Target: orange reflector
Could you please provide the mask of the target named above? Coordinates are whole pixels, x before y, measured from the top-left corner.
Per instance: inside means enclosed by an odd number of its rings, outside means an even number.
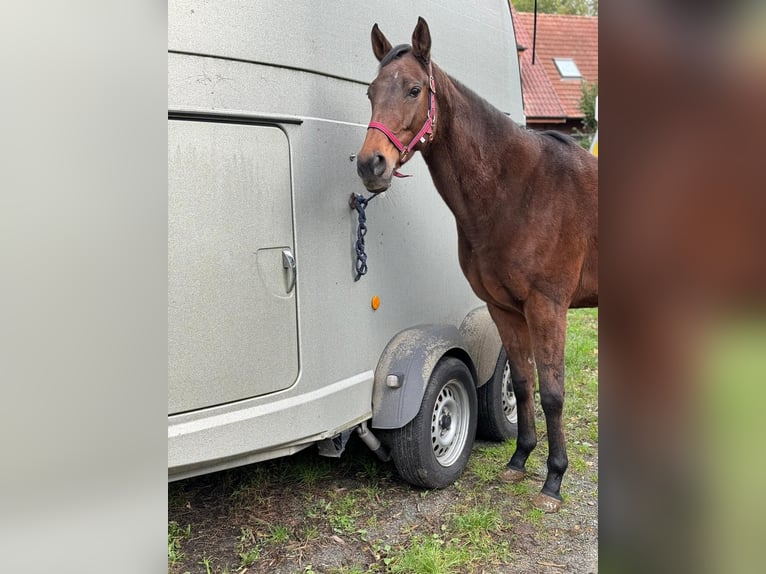
[[[379,308],[380,304],[380,298],[376,295],[377,296],[373,296],[371,302],[371,306],[373,310],[377,310]]]

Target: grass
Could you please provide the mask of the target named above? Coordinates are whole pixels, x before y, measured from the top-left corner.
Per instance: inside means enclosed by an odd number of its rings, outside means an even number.
[[[304,527],[301,531],[298,536],[299,540],[304,544],[308,544],[320,538],[320,530],[318,526],[311,524]]]
[[[565,430],[569,444],[586,443],[593,444],[598,442],[598,336],[597,331],[598,309],[580,309],[569,312],[565,359],[566,363],[566,395],[564,411]]]
[[[500,444],[488,446],[479,446],[475,448],[467,467],[466,472],[473,475],[482,482],[487,483],[496,481],[499,474],[514,452],[516,444],[516,440],[510,440]]]
[[[532,508],[527,511],[526,516],[527,521],[531,524],[535,526],[540,526],[545,516],[545,512],[537,508]]]
[[[327,459],[311,460],[298,459],[298,464],[293,466],[287,476],[288,480],[295,482],[299,485],[306,486],[311,486],[319,482],[327,479],[333,471],[333,465]]]
[[[332,529],[339,534],[352,534],[357,530],[356,521],[361,515],[361,507],[359,504],[359,496],[353,492],[347,494],[335,495],[327,508],[327,518]]]
[[[506,541],[497,539],[502,537],[504,518],[499,510],[486,504],[479,505],[463,509],[455,513],[445,528],[445,533],[451,536],[451,540],[470,551],[470,563],[478,565],[507,562],[510,554],[510,548]]]
[[[247,527],[243,527],[241,530],[241,534],[239,541],[238,553],[240,560],[240,565],[242,568],[250,566],[260,558],[261,552],[261,548],[256,542],[255,536],[251,528]]]
[[[349,492],[331,492],[327,494],[329,499],[321,498],[315,501],[307,507],[306,517],[317,520],[326,520],[333,532],[340,534],[349,535],[359,532],[364,532],[357,523],[362,515],[362,500],[368,504],[372,501],[364,490],[360,489]],[[371,520],[375,523],[374,515],[368,518],[368,526]]]
[[[355,565],[355,566],[339,568],[337,569],[330,569],[327,574],[365,574],[368,570],[360,566]]]
[[[239,553],[241,567],[248,567],[255,563],[259,559],[261,555],[261,551],[259,547],[255,546],[245,551]]]
[[[399,479],[393,465],[382,463],[364,448],[350,449],[338,460],[322,459],[308,449],[293,456],[225,472],[217,481],[207,477],[174,483],[169,487],[168,562],[172,574],[223,574],[227,572],[262,572],[282,565],[281,572],[338,574],[446,574],[492,572],[507,568],[524,552],[519,540],[531,536],[539,543],[552,539],[549,516],[531,506],[546,470],[547,445],[544,418],[536,398],[538,445],[528,461],[528,478],[512,485],[496,480],[516,448],[514,439],[500,444],[477,442],[462,479],[445,491],[414,490]],[[566,501],[574,505],[584,495],[568,489],[576,475],[588,486],[588,497],[597,489],[598,423],[598,310],[575,310],[569,312],[566,357],[566,395],[564,421],[570,464],[562,489]],[[345,555],[345,562],[326,564],[327,556]],[[443,492],[453,493],[445,504]]]
[[[188,539],[191,533],[191,525],[189,524],[184,528],[180,527],[176,521],[170,521],[168,524],[168,560],[169,564],[174,565],[182,561],[185,556],[181,549],[184,539]]]
[[[415,536],[408,547],[394,553],[389,564],[389,571],[393,574],[450,574],[464,572],[472,557],[469,550],[453,541],[447,542],[437,535],[427,536]]]
[[[475,539],[487,534],[499,531],[501,523],[501,518],[498,511],[487,506],[477,506],[479,507],[470,508],[453,516],[451,522],[451,528],[457,534],[463,535],[470,539]]]
[[[378,459],[374,457],[365,457],[355,459],[354,462],[358,470],[356,474],[357,477],[366,481],[375,486],[383,479],[390,478],[392,473],[389,467],[381,465]]]
[[[536,487],[531,482],[527,481],[521,481],[516,483],[510,483],[505,485],[505,489],[512,494],[515,498],[527,498],[535,494]]]
[[[288,541],[291,535],[291,531],[288,527],[281,525],[271,525],[269,529],[268,539],[270,543],[276,544],[280,544],[284,543]]]

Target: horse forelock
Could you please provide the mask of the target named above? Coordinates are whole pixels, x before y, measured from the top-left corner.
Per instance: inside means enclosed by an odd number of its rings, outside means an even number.
[[[412,51],[412,47],[407,44],[401,44],[392,48],[380,62],[379,69],[381,69],[394,60],[399,58],[403,55]]]

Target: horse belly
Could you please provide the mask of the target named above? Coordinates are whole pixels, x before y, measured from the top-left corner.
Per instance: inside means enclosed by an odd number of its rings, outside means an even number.
[[[593,250],[585,259],[581,272],[577,288],[572,298],[570,308],[598,307],[598,255],[597,250]]]

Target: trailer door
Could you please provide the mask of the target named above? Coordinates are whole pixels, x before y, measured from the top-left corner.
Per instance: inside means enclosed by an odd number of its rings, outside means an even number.
[[[293,385],[298,373],[298,342],[294,267],[291,260],[294,254],[289,143],[285,133],[277,127],[198,121],[168,120],[168,409],[171,414],[218,405],[281,390]]]

